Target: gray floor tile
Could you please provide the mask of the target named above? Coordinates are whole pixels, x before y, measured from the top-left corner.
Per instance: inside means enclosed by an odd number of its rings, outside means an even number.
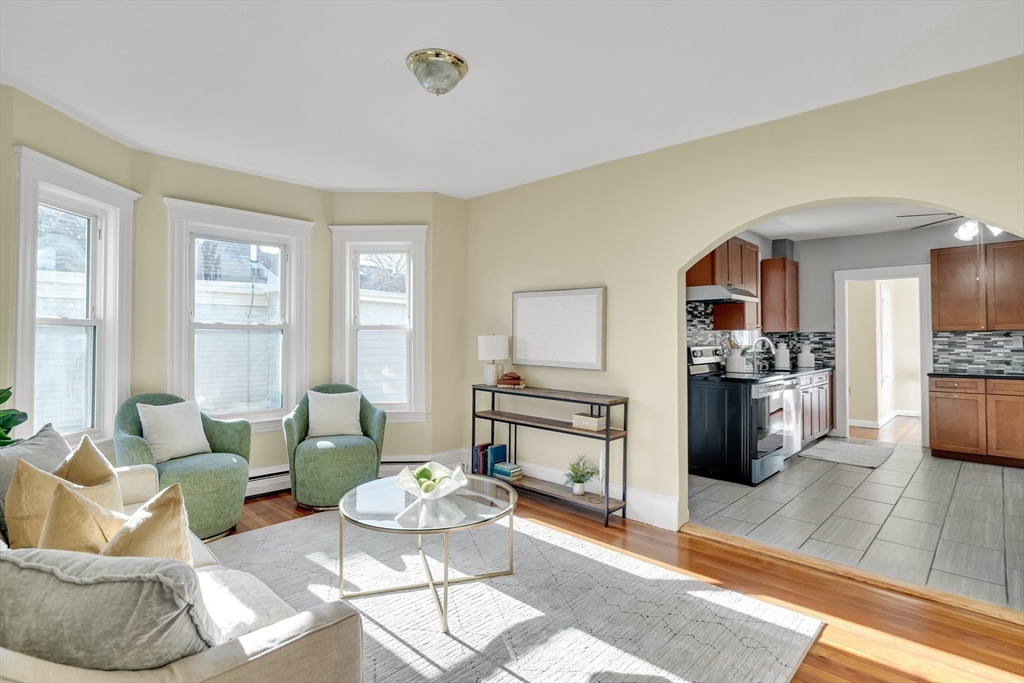
[[[819,481],[810,485],[805,491],[800,494],[801,497],[810,498],[836,504],[840,503],[852,494],[855,488],[833,484],[827,484]]]
[[[934,485],[911,482],[905,489],[903,493],[903,497],[916,499],[934,503],[946,504],[949,503],[952,496],[953,489]]]
[[[983,601],[1001,606],[1007,606],[1007,592],[1004,586],[941,571],[933,569],[927,583],[928,587],[950,592],[973,599]]]
[[[834,512],[836,516],[843,517],[878,525],[882,524],[893,510],[893,505],[882,503],[861,498],[850,497]]]
[[[874,471],[874,468],[845,464],[839,464],[833,469],[835,470],[851,472],[867,475]]]
[[[827,461],[811,458],[806,458],[793,469],[800,469],[822,473],[827,472],[835,467],[835,463]]]
[[[860,485],[868,476],[864,474],[840,470],[838,466],[821,477],[820,482],[824,483],[837,484],[854,488]]]
[[[770,481],[761,484],[752,490],[748,495],[749,496],[784,504],[790,501],[803,491],[805,487],[774,481]]]
[[[938,486],[951,488],[955,486],[958,475],[956,472],[947,472],[936,470],[919,469],[919,468],[912,477],[911,481],[913,482]]]
[[[1005,468],[1004,466],[1003,471],[1004,482],[1009,482],[1024,483],[1024,469],[1018,468]]]
[[[916,460],[910,460],[896,459],[891,457],[887,461],[877,468],[876,471],[898,472],[912,474],[919,469],[919,462]]]
[[[872,445],[881,448],[895,449],[899,444],[892,442],[885,442],[875,440],[877,441],[872,441]]]
[[[731,482],[718,482],[713,485],[699,492],[699,497],[727,504],[730,504],[749,493],[752,487]]]
[[[965,473],[961,472],[960,477],[953,491],[953,497],[962,498],[990,503],[998,503],[1002,502],[1002,491],[1001,487],[994,487],[977,484],[963,483],[962,478]]]
[[[711,528],[722,532],[741,536],[745,536],[749,532],[754,529],[757,525],[755,524],[715,514],[700,522],[700,526]]]
[[[1020,482],[1004,481],[1003,486],[1004,496],[1013,497],[1024,500],[1024,483]]]
[[[1008,606],[1019,611],[1024,611],[1024,571],[1019,570],[1009,569],[1007,573]]]
[[[942,524],[945,520],[948,508],[947,504],[935,503],[904,497],[898,501],[891,514],[895,516],[933,524]]]
[[[865,482],[858,487],[851,496],[890,504],[895,504],[899,499],[903,491],[903,487],[889,486],[881,484]]]
[[[999,466],[982,463],[973,462],[964,460],[966,461],[962,461],[961,471],[967,470],[968,471],[988,471],[994,468],[998,468]]]
[[[710,516],[716,513],[727,506],[728,504],[702,498],[697,496],[693,496],[688,499],[689,513],[689,521],[693,523],[698,523]]]
[[[1024,570],[1024,542],[1012,539],[1006,539],[1006,561],[1008,569],[1020,570]]]
[[[1023,525],[1024,523],[1024,500],[1013,496],[1004,496],[1004,514],[1008,516],[1017,518]]]
[[[796,551],[816,529],[817,525],[776,515],[771,517],[747,535],[748,538],[776,546]]]
[[[934,553],[881,540],[875,540],[868,549],[864,556],[858,564],[859,568],[887,576],[923,585],[927,581]]]
[[[801,553],[804,553],[812,556],[850,566],[856,566],[862,557],[864,553],[863,551],[817,540],[809,539],[799,549]]]
[[[935,556],[933,568],[943,571],[1002,585],[1005,584],[1004,552],[945,540],[940,540]]]
[[[831,516],[810,536],[815,539],[860,550],[866,550],[881,526],[841,517]]]
[[[767,500],[746,496],[719,511],[718,514],[724,516],[756,524],[761,523],[781,508],[783,504]]]
[[[837,509],[838,505],[809,498],[797,497],[778,511],[775,515],[818,525],[822,523]]]
[[[1015,517],[1005,516],[1004,514],[1004,538],[1024,541],[1024,520]]]
[[[923,456],[929,454],[930,449],[922,446],[909,444],[898,444],[894,450],[894,455],[901,453],[911,453]]]
[[[904,472],[883,470],[877,470],[867,477],[866,481],[870,483],[874,483],[903,488],[911,481],[912,474]]]
[[[688,493],[691,495],[701,490],[709,487],[719,482],[713,479],[703,477],[696,475],[688,475]]]
[[[993,487],[1000,487],[1002,483],[1002,475],[1000,468],[993,466],[993,469],[989,470],[962,469],[959,475],[958,481],[963,483],[972,484],[978,484]],[[963,498],[969,496],[959,496]]]
[[[931,456],[925,456],[920,463],[920,469],[944,471],[947,472],[959,472],[961,461],[948,459],[938,458]]]
[[[957,517],[949,516],[945,521],[940,538],[957,542],[998,550],[1004,550],[1003,525]]]
[[[930,551],[935,551],[943,527],[935,525],[899,517],[890,517],[883,525],[877,536],[878,539]]]
[[[989,503],[959,498],[953,498],[949,506],[947,514],[952,516],[978,520],[992,522],[1001,518],[1003,514],[1003,506],[1000,504]]]
[[[771,478],[771,482],[777,482],[806,487],[818,480],[823,474],[818,472],[814,472],[807,470],[797,469],[794,467],[783,471]]]

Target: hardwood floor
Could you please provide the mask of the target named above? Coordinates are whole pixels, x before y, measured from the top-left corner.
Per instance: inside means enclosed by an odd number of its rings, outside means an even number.
[[[871,681],[913,682],[1024,681],[1024,625],[968,612],[807,567],[683,533],[674,533],[628,520],[616,520],[606,529],[599,520],[540,497],[522,496],[516,510],[516,516],[682,572],[689,576],[821,619],[827,624],[795,675],[793,681],[865,683]],[[295,506],[288,491],[247,500],[236,531],[240,532],[312,514]]]
[[[917,417],[898,416],[878,429],[849,426],[849,437],[878,441],[911,445],[921,445],[921,418]]]

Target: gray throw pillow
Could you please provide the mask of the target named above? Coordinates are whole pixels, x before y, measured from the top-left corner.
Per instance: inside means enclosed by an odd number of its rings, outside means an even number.
[[[52,472],[73,451],[64,439],[50,424],[46,424],[32,437],[6,447],[0,448],[0,533],[6,541],[8,539],[3,503],[15,471],[17,460],[22,459],[44,472]]]
[[[0,646],[47,661],[88,669],[109,670],[141,670],[157,668],[215,646],[221,637],[203,603],[195,570],[180,561],[159,558],[111,557],[49,549],[23,549],[0,552],[0,583],[3,587],[3,608],[0,612]]]

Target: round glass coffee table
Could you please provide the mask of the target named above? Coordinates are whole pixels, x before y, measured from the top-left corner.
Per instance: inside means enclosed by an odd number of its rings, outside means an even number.
[[[339,591],[341,600],[426,588],[430,589],[444,633],[448,632],[447,618],[449,585],[513,574],[513,513],[518,497],[513,487],[494,478],[467,474],[467,485],[441,499],[430,501],[421,500],[398,486],[394,477],[378,479],[361,485],[345,494],[339,504]],[[344,527],[346,522],[371,531],[392,534],[415,535],[426,582],[346,593],[344,589]],[[508,568],[504,570],[449,579],[449,535],[490,524],[505,517],[509,518]],[[422,536],[441,533],[444,538],[443,576],[440,582],[442,597],[437,594],[438,582],[432,574],[422,547]]]

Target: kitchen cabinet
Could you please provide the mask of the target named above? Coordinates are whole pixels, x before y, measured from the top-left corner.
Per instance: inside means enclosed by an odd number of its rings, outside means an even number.
[[[800,378],[803,385],[806,381],[807,386],[801,386],[801,401],[802,445],[806,445],[811,442],[828,434],[834,427],[832,403],[832,372],[822,372],[806,378]]]
[[[1015,459],[1024,462],[1024,380],[994,380],[990,379],[986,381],[987,403],[986,413],[987,427],[988,455]]]
[[[931,250],[932,328],[937,331],[1024,330],[1024,240],[989,244],[982,251],[975,246],[957,247]]]
[[[758,310],[759,312],[759,304],[751,302],[736,302],[732,303],[713,304],[712,308],[713,330],[750,330],[759,328],[760,324]]]
[[[987,330],[1024,330],[1024,240],[987,244],[985,253],[986,311]]]
[[[759,288],[758,268],[759,262],[759,254],[757,245],[735,237],[720,245],[691,267],[686,274],[686,287],[699,286],[718,285],[743,289],[749,291],[757,297]]]
[[[931,391],[929,399],[930,449],[977,455],[985,455],[987,451],[987,406],[986,397],[984,393],[942,392]]]
[[[789,258],[773,258],[761,260],[761,282],[760,291],[762,328],[764,332],[792,332],[799,331],[799,265]]]

